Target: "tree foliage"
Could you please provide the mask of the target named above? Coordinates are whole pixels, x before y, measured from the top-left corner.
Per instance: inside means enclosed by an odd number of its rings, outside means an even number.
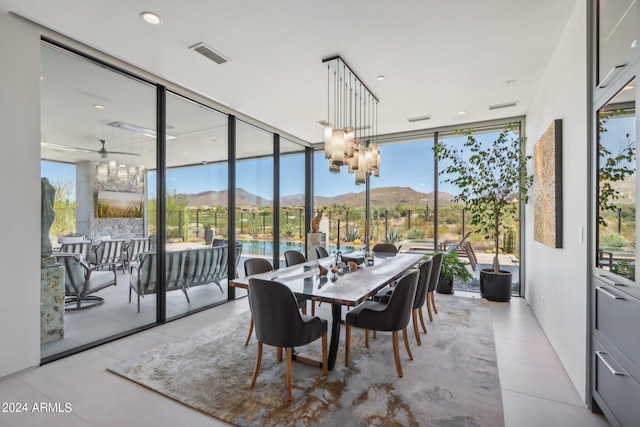
[[[463,202],[470,216],[470,223],[494,241],[496,255],[493,264],[494,271],[498,272],[499,237],[504,225],[505,216],[512,215],[516,216],[518,211],[518,200],[528,201],[528,190],[533,182],[533,176],[526,173],[526,166],[531,157],[524,154],[521,149],[524,139],[514,134],[514,125],[508,125],[489,146],[485,146],[468,130],[458,132],[467,138],[462,147],[450,147],[440,142],[434,145],[434,150],[438,160],[448,159],[452,163],[443,169],[439,174],[451,176],[443,181],[456,185],[461,191],[456,200]]]

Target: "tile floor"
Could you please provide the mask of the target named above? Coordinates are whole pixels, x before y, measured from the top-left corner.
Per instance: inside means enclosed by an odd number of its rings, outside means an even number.
[[[213,426],[225,424],[106,371],[107,367],[138,354],[146,350],[247,310],[248,304],[245,298],[152,329],[0,380],[0,404],[26,402],[30,413],[12,413],[0,412],[0,425],[5,426],[128,426]],[[491,303],[492,314],[504,410],[506,427],[573,427],[609,426],[604,417],[590,413],[583,404],[524,299],[515,298],[509,303]],[[49,403],[48,412],[33,413],[33,404]],[[478,297],[477,294],[456,292],[457,296]],[[65,403],[70,403],[70,410],[65,412]]]

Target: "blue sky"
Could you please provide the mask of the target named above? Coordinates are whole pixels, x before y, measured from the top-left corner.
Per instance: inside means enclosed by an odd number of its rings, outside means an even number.
[[[371,177],[371,187],[375,188],[396,186],[409,187],[419,192],[428,193],[433,191],[433,165],[432,140],[380,146],[380,177]],[[227,180],[228,168],[226,164],[170,169],[167,174],[167,191],[179,193],[198,193],[211,190],[218,191],[227,189]],[[365,185],[355,185],[355,175],[347,172],[346,167],[342,168],[339,174],[329,173],[328,162],[324,157],[324,151],[315,153],[314,182],[316,195],[329,197],[349,192],[360,192],[365,190]],[[273,159],[258,159],[249,161],[238,162],[236,177],[238,187],[267,199],[272,199],[273,193],[272,169]],[[304,193],[304,160],[302,155],[281,157],[281,196]],[[61,180],[75,180],[75,169],[73,165],[49,162],[41,162],[42,174],[52,181]],[[155,197],[155,177],[152,173],[148,181],[151,197]],[[453,192],[445,184],[441,184],[439,190]]]

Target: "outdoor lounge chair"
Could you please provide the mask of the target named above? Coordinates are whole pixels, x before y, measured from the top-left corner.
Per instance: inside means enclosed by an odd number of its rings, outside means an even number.
[[[101,271],[95,269],[98,267],[90,267],[80,254],[60,253],[56,255],[57,259],[65,268],[65,311],[75,311],[90,308],[104,303],[104,299],[94,295],[89,295],[109,286],[117,285],[117,279],[115,270]]]

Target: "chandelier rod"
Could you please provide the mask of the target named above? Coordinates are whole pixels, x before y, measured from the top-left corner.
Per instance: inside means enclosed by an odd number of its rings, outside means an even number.
[[[376,102],[380,102],[377,98],[371,91],[351,68],[339,55],[337,55],[326,59],[321,60],[324,63],[332,61],[333,61],[337,59],[342,62],[342,63],[357,80],[367,91],[373,97]]]

